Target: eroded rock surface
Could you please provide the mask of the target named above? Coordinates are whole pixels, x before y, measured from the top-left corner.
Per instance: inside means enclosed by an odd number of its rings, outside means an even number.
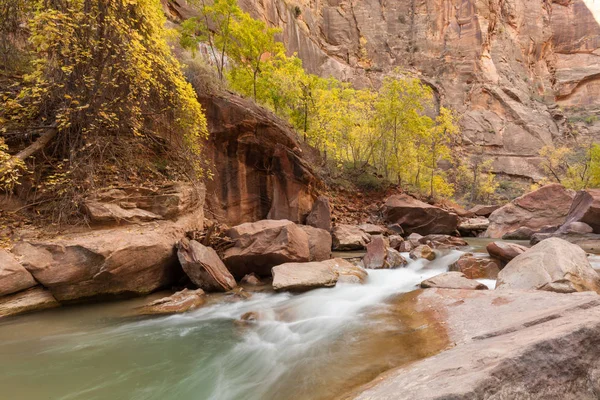
[[[136,313],[139,315],[157,315],[183,313],[195,309],[203,305],[206,301],[206,297],[204,291],[201,289],[194,290],[184,289],[170,296],[158,299],[136,309]]]

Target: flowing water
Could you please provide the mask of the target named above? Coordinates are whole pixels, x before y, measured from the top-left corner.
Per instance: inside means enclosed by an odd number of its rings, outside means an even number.
[[[413,261],[405,268],[393,270],[370,270],[368,281],[365,285],[340,284],[334,288],[314,290],[300,295],[281,293],[255,293],[249,300],[211,305],[186,314],[154,318],[127,318],[122,316],[143,300],[66,308],[14,318],[0,323],[0,399],[40,400],[126,400],[281,399],[330,399],[372,379],[383,371],[424,356],[430,339],[420,325],[429,326],[427,322],[418,321],[411,327],[406,307],[394,307],[391,300],[400,294],[414,290],[420,281],[445,271],[463,252],[451,251],[432,262],[423,260]],[[240,316],[251,311],[259,315],[257,323],[247,324],[239,322]]]

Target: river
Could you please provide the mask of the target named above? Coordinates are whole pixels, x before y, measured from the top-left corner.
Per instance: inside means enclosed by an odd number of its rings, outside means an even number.
[[[422,280],[445,271],[463,253],[455,250],[446,252],[431,263],[424,260],[411,261],[407,267],[393,270],[369,270],[369,280],[363,285],[339,284],[335,288],[314,290],[300,295],[281,293],[254,293],[249,300],[214,304],[186,314],[151,318],[132,317],[129,311],[149,299],[67,307],[0,321],[0,398],[24,400],[149,400],[229,400],[332,399],[394,367],[426,355],[429,339],[425,336],[421,343],[415,343],[416,330],[409,326],[406,307],[398,307],[395,301],[400,294],[413,291]],[[239,323],[240,316],[249,311],[259,314],[258,322],[250,324]],[[473,251],[480,252],[479,243],[474,243]],[[495,281],[486,281],[492,288]]]

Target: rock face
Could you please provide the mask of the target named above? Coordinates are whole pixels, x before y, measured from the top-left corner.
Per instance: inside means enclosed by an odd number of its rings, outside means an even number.
[[[462,273],[469,279],[496,279],[500,270],[500,263],[492,259],[477,258],[473,254],[467,253],[462,256],[454,263],[449,266],[450,271],[457,271]]]
[[[207,155],[214,165],[214,178],[207,183],[208,194],[207,203],[215,218],[229,225],[233,225],[265,219],[287,219],[301,224],[313,208],[317,187],[321,184],[309,165],[302,157],[302,152],[291,127],[268,111],[252,102],[230,94],[223,96],[211,93],[198,95],[205,110],[210,136],[206,147]]]
[[[333,249],[341,251],[348,250],[360,250],[364,249],[371,239],[370,235],[369,235],[356,226],[341,224],[337,224],[334,228],[332,233],[333,237]]]
[[[15,259],[13,255],[5,250],[0,249],[0,296],[2,296],[13,293],[35,286],[36,282],[32,275]]]
[[[297,263],[287,263],[273,267],[273,287],[275,290],[298,291],[304,291],[322,287],[330,287],[335,286],[338,281],[348,283],[361,283],[366,280],[367,274],[365,270],[352,264],[347,261],[338,258],[321,262]]]
[[[422,235],[435,234],[451,234],[456,231],[458,224],[458,216],[442,209],[422,202],[407,195],[406,194],[392,196],[386,200],[383,210],[384,217],[388,223],[396,223],[402,226],[406,233],[418,233]]]
[[[514,258],[499,274],[496,289],[532,289],[566,293],[588,291],[595,291],[600,293],[600,277],[591,266],[584,251],[578,246],[558,238],[550,238],[541,242],[522,254]]]
[[[600,233],[600,189],[589,189],[577,192],[567,216],[565,223],[558,231],[558,233],[564,233],[568,232],[570,227],[577,223],[583,223],[588,225],[593,230],[590,232],[576,232],[579,233]]]
[[[490,224],[486,232],[487,236],[493,238],[500,238],[505,234],[522,227],[527,227],[533,230],[537,230],[548,225],[553,225],[558,226],[563,224],[569,212],[574,195],[571,191],[558,184],[549,184],[535,191],[524,195],[514,200],[510,203],[500,208],[492,213],[489,218]]]
[[[235,278],[241,279],[245,274],[254,273],[260,276],[270,276],[272,267],[281,264],[292,262],[308,262],[310,257],[309,239],[305,231],[293,222],[286,220],[263,220],[253,223],[245,223],[229,229],[228,235],[235,241],[235,245],[224,252],[223,261]]]
[[[328,197],[323,196],[319,196],[315,202],[309,214],[306,219],[306,225],[325,230],[329,233],[331,230],[331,209]]]
[[[308,236],[309,248],[309,261],[323,261],[331,258],[332,240],[332,236],[327,230],[305,225],[300,226]]]
[[[137,309],[137,314],[142,315],[149,315],[172,314],[190,311],[203,305],[206,301],[204,290],[200,289],[194,290],[184,289],[184,290],[177,292],[170,296],[153,301]]]
[[[180,263],[184,271],[196,286],[207,291],[226,291],[233,290],[237,285],[235,280],[221,260],[214,249],[205,246],[194,240],[182,239],[177,245],[177,255]]]
[[[597,400],[600,347],[600,297],[594,293],[560,294],[546,292],[506,291],[487,291],[428,289],[415,296],[410,306],[417,313],[432,313],[446,332],[449,341],[455,345],[431,357],[388,372],[345,397],[360,400],[388,400],[507,399],[572,399]]]
[[[454,271],[441,274],[421,282],[421,288],[436,288],[457,289],[480,290],[488,290],[487,286],[475,280],[468,279],[463,273]]]
[[[48,290],[46,290],[38,286],[20,292],[5,296],[0,298],[0,318],[10,316],[21,314],[29,312],[39,311],[51,308],[59,307],[60,305]]]
[[[486,246],[486,250],[491,257],[495,258],[507,263],[519,255],[523,253],[529,249],[524,246],[513,243],[501,242],[498,241],[490,243]]]

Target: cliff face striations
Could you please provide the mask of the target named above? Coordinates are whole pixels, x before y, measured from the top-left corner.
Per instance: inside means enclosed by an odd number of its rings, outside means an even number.
[[[567,117],[578,115],[580,120],[595,114],[600,106],[600,25],[600,4],[591,0],[409,0],[396,1],[376,0],[239,0],[242,7],[253,15],[282,28],[281,38],[291,52],[297,52],[310,72],[354,82],[357,86],[377,85],[385,74],[398,67],[419,77],[433,87],[443,102],[456,109],[462,116],[464,143],[467,147],[481,146],[486,154],[493,159],[496,172],[518,177],[537,179],[541,177],[538,154],[542,146],[571,139],[575,130],[579,139],[600,136],[600,125],[578,124]]]

